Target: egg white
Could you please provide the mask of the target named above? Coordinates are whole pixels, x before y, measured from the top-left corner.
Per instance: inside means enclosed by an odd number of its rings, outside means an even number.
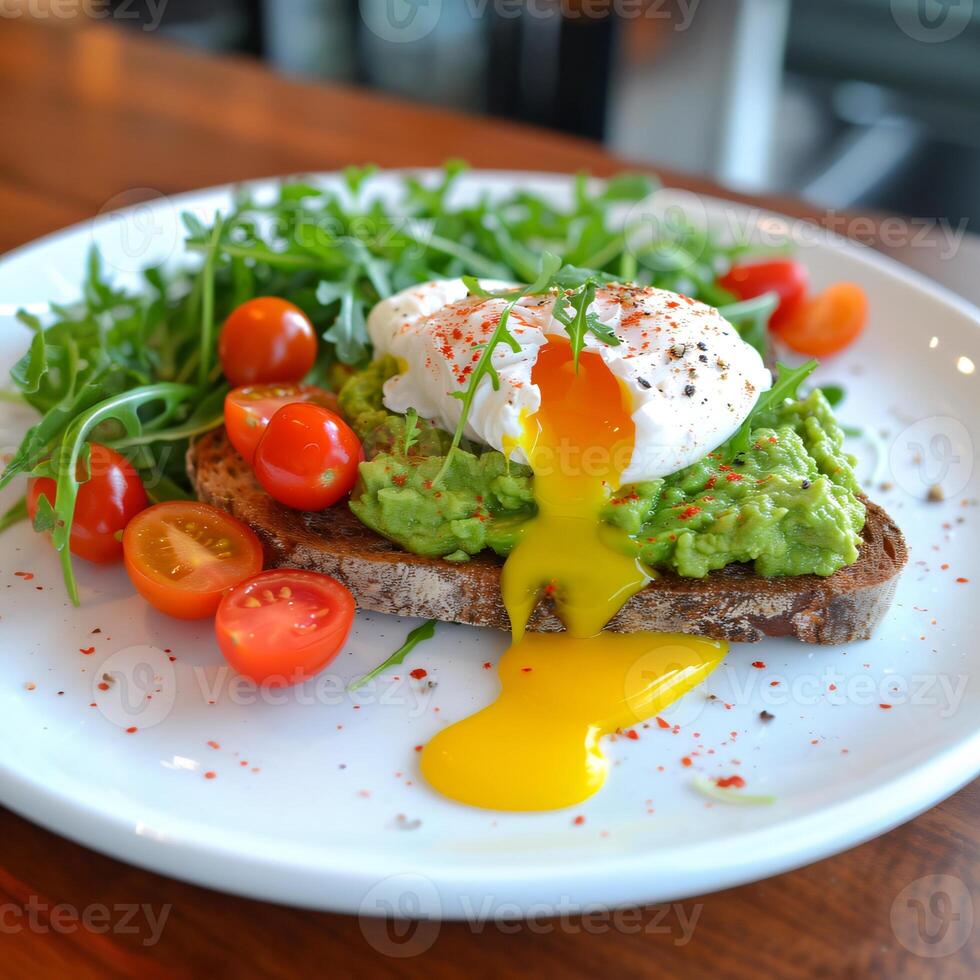
[[[771,377],[760,356],[714,308],[669,291],[648,287],[612,285],[599,288],[590,310],[615,333],[621,344],[612,347],[588,333],[585,347],[598,353],[629,394],[636,433],[633,455],[621,478],[624,484],[666,476],[698,461],[736,432],[762,392],[771,386]],[[399,414],[412,408],[445,430],[454,432],[462,412],[462,402],[451,393],[465,390],[481,348],[497,325],[507,299],[472,297],[461,280],[437,280],[404,290],[378,303],[368,316],[368,330],[377,354],[393,354],[405,368],[384,385],[384,405]],[[555,294],[521,298],[511,315],[508,325],[521,350],[500,343],[491,356],[501,382],[497,391],[486,378],[476,392],[465,427],[466,436],[526,461],[517,443],[525,420],[540,408],[542,394],[531,378],[538,350],[552,336],[568,337],[563,325],[553,317]],[[487,290],[498,290],[515,284],[488,280],[481,283]]]

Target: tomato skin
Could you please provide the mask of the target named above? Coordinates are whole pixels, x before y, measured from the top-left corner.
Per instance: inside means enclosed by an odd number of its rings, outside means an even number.
[[[143,484],[138,474],[126,458],[102,444],[90,443],[90,479],[81,485],[78,491],[69,544],[70,552],[95,564],[113,562],[122,557],[123,547],[117,535],[124,530],[131,518],[147,507],[149,503]],[[53,507],[56,499],[56,482],[52,478],[40,477],[29,480],[27,499],[29,517],[33,523],[38,510],[39,498],[44,495]]]
[[[148,508],[128,524],[123,539],[125,567],[135,588],[156,609],[177,619],[199,619],[214,615],[224,593],[242,581],[255,575],[262,569],[263,555],[261,542],[249,527],[218,508],[196,501],[169,501]]]
[[[336,412],[338,403],[337,395],[316,386],[287,383],[243,386],[232,390],[225,398],[225,426],[229,439],[236,450],[247,461],[251,462],[256,448],[272,417],[278,409],[294,402],[310,402]]]
[[[356,609],[353,596],[340,582],[324,574],[292,569],[278,569],[265,572],[235,587],[222,598],[215,621],[215,631],[220,649],[235,670],[261,684],[282,686],[300,683],[313,677],[336,658],[349,635]]]
[[[245,302],[231,313],[223,325],[219,340],[219,356],[225,376],[233,387],[257,384],[299,382],[312,368],[316,358],[317,338],[312,322],[300,308],[278,297],[260,297]]]
[[[281,408],[272,418],[257,447],[253,461],[255,476],[266,491],[277,501],[298,510],[318,511],[330,506],[349,494],[357,480],[358,465],[364,458],[363,450],[355,433],[338,415],[326,409],[307,403],[295,403]]]
[[[772,330],[779,332],[786,321],[804,302],[808,287],[808,276],[805,266],[788,258],[733,265],[729,272],[718,280],[718,284],[742,300],[746,300],[771,292],[779,294],[779,304],[771,316],[769,325]]]
[[[832,355],[844,349],[858,337],[866,324],[868,313],[868,300],[863,290],[854,283],[841,282],[833,285],[806,301],[782,327],[779,336],[791,349],[800,353],[817,357]]]

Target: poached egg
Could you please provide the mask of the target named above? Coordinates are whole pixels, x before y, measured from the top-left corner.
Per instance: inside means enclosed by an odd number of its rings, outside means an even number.
[[[735,433],[771,379],[759,355],[714,308],[667,290],[616,284],[599,288],[590,310],[615,333],[620,345],[608,346],[589,332],[584,350],[596,352],[626,393],[635,433],[631,456],[621,470],[622,483],[638,482],[668,475],[696,462]],[[449,432],[455,431],[463,405],[452,393],[465,390],[481,349],[499,321],[507,299],[470,296],[462,280],[438,280],[407,289],[379,303],[368,316],[368,330],[376,352],[394,355],[405,368],[384,385],[384,404],[399,414],[413,408]],[[540,350],[554,337],[567,339],[565,328],[553,315],[557,295],[521,298],[512,313],[508,325],[521,350],[500,343],[492,354],[502,384],[496,392],[488,382],[480,385],[468,415],[465,435],[523,462],[529,461],[521,443],[525,420],[539,412],[542,403],[540,387],[533,376]],[[514,283],[483,281],[486,290],[500,290]]]
[[[422,751],[421,770],[432,786],[448,797],[476,806],[515,810],[553,809],[582,801],[603,785],[609,767],[598,745],[602,736],[652,716],[693,688],[720,663],[728,647],[724,643],[691,636],[640,632],[624,637],[602,631],[626,601],[655,577],[638,559],[636,545],[624,531],[601,520],[601,510],[622,484],[665,476],[697,461],[736,432],[771,379],[759,356],[714,309],[674,293],[647,287],[611,285],[600,288],[590,309],[620,342],[609,346],[589,333],[576,366],[566,329],[553,315],[562,294],[524,297],[513,307],[508,326],[520,350],[501,343],[491,354],[501,382],[496,391],[488,379],[479,385],[467,421],[465,434],[531,466],[537,509],[503,567],[500,590],[511,620],[512,643],[499,665],[503,691],[491,706],[440,731]],[[506,298],[470,296],[463,282],[437,281],[407,290],[378,304],[367,324],[378,353],[396,356],[403,370],[384,385],[384,404],[394,412],[414,409],[448,431],[456,429],[463,405],[453,393],[463,391],[508,302]],[[524,634],[536,606],[544,596],[552,602],[567,632],[547,637]],[[485,289],[506,288],[506,283],[483,283]]]

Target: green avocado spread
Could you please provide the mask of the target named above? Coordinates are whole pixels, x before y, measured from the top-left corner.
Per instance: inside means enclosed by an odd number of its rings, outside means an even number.
[[[698,578],[732,563],[752,563],[755,572],[764,577],[812,573],[825,576],[856,560],[865,516],[851,459],[843,450],[843,433],[821,391],[817,391],[756,417],[749,451],[729,460],[717,452],[666,478],[623,486],[604,508],[603,519],[626,530],[644,563],[657,570]],[[502,453],[464,441],[440,482],[436,482],[452,437],[422,420],[410,427],[405,417],[388,412],[382,404],[382,383],[399,370],[393,358],[382,358],[350,377],[340,394],[340,406],[364,443],[366,457],[349,508],[364,524],[413,553],[462,562],[488,547],[503,557],[511,551],[535,511],[532,470],[506,459]]]

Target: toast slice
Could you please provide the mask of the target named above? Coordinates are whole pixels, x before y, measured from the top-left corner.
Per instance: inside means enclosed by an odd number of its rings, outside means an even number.
[[[410,554],[366,527],[342,504],[320,513],[300,513],[278,504],[258,485],[247,462],[231,446],[222,428],[201,437],[188,452],[188,471],[200,499],[225,509],[252,527],[264,544],[268,565],[296,567],[326,573],[342,581],[353,593],[360,609],[509,630],[509,621],[500,593],[501,558],[486,553],[460,564]],[[700,579],[663,575],[631,599],[608,625],[611,630],[623,632],[646,630],[690,633],[739,642],[756,642],[767,636],[795,637],[806,643],[837,644],[869,638],[891,605],[899,574],[909,558],[903,535],[884,510],[867,500],[868,512],[859,561],[825,578],[813,575],[762,579],[746,565],[733,565]],[[536,631],[557,631],[563,627],[547,603],[540,603],[528,627]]]

